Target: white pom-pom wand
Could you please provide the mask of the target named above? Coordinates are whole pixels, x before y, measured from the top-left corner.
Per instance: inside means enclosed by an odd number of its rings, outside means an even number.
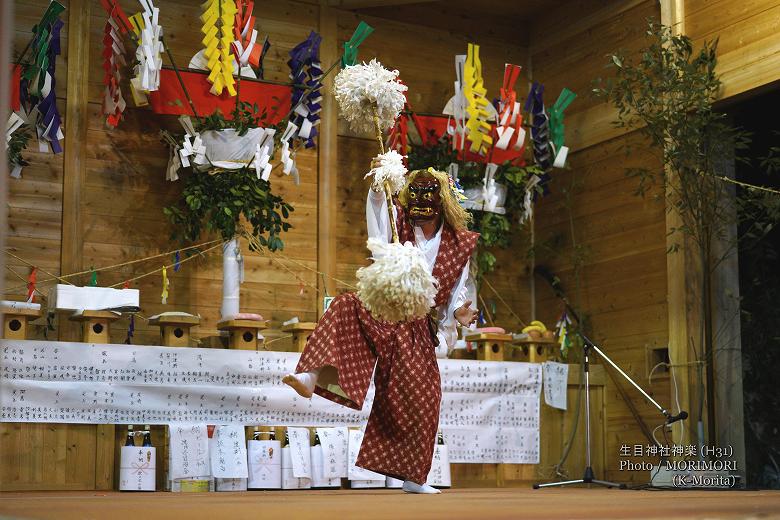
[[[372,170],[375,185],[381,185],[385,192],[392,235],[392,244],[370,238],[367,245],[372,253],[373,264],[358,270],[358,297],[375,318],[393,322],[410,320],[425,316],[433,306],[436,293],[436,281],[429,271],[427,263],[422,252],[411,244],[402,245],[399,241],[393,208],[392,195],[402,189],[404,170],[402,174],[395,161],[401,156],[393,151],[385,154],[382,129],[391,127],[403,108],[405,86],[397,81],[398,72],[385,70],[375,59],[368,64],[357,65],[343,69],[335,79],[335,94],[342,113],[355,131],[370,131],[373,126],[381,152],[380,167]]]

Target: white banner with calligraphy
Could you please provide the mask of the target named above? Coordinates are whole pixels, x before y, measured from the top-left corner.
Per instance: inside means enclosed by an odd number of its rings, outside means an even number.
[[[373,401],[373,386],[369,391],[363,410],[359,412],[333,403],[316,395],[310,400],[301,398],[281,382],[281,378],[295,369],[299,353],[163,347],[113,344],[109,345],[25,340],[0,340],[0,422],[34,422],[112,424],[167,424],[173,422],[221,424],[299,426],[360,426],[366,421]],[[442,383],[440,426],[448,445],[451,462],[496,463],[539,463],[539,409],[541,385],[540,364],[457,360],[439,360]]]

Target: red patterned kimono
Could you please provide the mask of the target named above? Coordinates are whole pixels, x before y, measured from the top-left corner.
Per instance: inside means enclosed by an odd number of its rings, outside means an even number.
[[[361,410],[375,368],[375,397],[357,463],[359,467],[423,485],[430,469],[438,426],[441,395],[441,383],[435,352],[436,335],[427,318],[401,323],[391,323],[374,319],[354,293],[347,293],[335,298],[310,337],[296,369],[297,373],[310,372],[330,365],[338,370],[338,384],[348,399],[319,386],[315,386],[315,393],[330,400],[357,410]],[[435,301],[435,307],[448,302],[452,291],[476,246],[478,234],[467,231],[456,232],[445,223],[433,272],[439,287]],[[402,208],[396,203],[400,241],[414,241],[413,228],[404,216]]]

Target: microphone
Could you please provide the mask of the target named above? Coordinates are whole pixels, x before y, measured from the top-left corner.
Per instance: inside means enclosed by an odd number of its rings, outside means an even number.
[[[673,416],[668,416],[667,419],[667,424],[671,424],[678,421],[684,420],[688,418],[688,414],[686,411],[682,411],[678,414]]]

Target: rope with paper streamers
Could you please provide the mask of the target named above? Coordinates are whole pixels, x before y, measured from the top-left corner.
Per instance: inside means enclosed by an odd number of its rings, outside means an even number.
[[[51,273],[41,268],[37,269],[51,277],[46,279],[38,281],[38,285],[55,281],[59,281],[66,284],[74,285],[67,279],[88,274],[114,270],[127,266],[145,262],[159,258],[190,250],[197,249],[215,244],[219,245],[223,242],[221,238],[162,253],[157,254],[147,257],[111,265],[58,276]],[[31,267],[36,267],[34,264],[14,254],[7,248],[5,253]],[[5,290],[5,293],[12,293],[23,289],[23,287],[13,287]],[[188,259],[182,260],[175,260],[173,266],[179,265]]]

